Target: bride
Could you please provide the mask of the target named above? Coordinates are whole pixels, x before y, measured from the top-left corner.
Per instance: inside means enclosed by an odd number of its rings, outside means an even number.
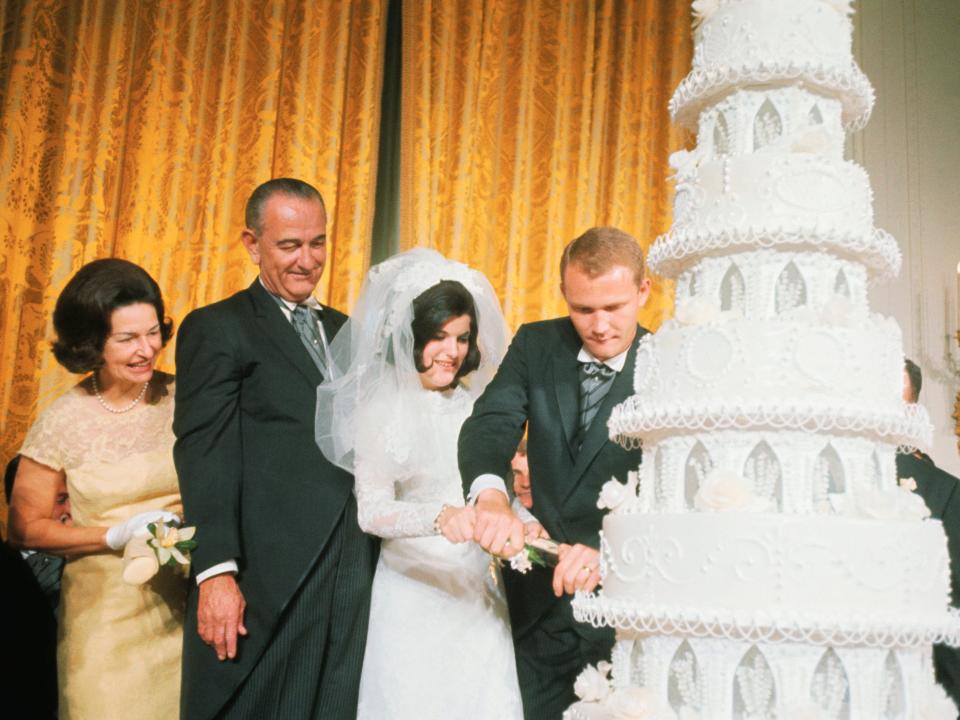
[[[458,432],[480,393],[493,376],[506,348],[507,332],[495,293],[483,275],[428,249],[414,249],[372,267],[353,316],[330,346],[335,366],[334,378],[318,388],[317,441],[327,458],[354,473],[359,523],[363,530],[383,538],[373,589],[369,628],[361,679],[358,718],[383,719],[466,717],[482,719],[523,718],[507,610],[497,571],[487,555],[473,543],[453,544],[439,534],[440,520],[459,514],[452,526],[471,527],[473,508],[465,508],[456,458]]]

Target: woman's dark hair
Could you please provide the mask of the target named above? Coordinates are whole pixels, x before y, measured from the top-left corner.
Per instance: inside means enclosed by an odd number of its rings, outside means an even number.
[[[454,385],[461,378],[479,367],[481,356],[477,343],[478,334],[476,311],[472,296],[461,283],[451,280],[443,280],[425,291],[415,298],[413,302],[414,316],[411,325],[414,339],[413,358],[418,372],[425,372],[428,368],[423,365],[423,352],[426,344],[436,336],[450,319],[466,315],[470,316],[470,334],[467,354],[454,379]]]
[[[71,373],[85,373],[101,367],[105,342],[111,331],[111,314],[118,308],[139,303],[150,304],[155,308],[160,325],[162,345],[166,345],[173,334],[173,322],[164,316],[164,305],[159,286],[148,273],[136,264],[117,258],[107,258],[93,261],[83,266],[69,281],[57,299],[52,319],[57,337],[52,346],[57,361]]]

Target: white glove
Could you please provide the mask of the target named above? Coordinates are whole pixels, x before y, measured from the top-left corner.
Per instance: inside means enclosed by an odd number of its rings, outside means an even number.
[[[140,513],[128,519],[109,528],[106,534],[106,543],[113,550],[122,550],[129,540],[138,535],[146,535],[146,525],[155,522],[174,522],[179,525],[181,519],[177,514],[166,511],[155,510]]]

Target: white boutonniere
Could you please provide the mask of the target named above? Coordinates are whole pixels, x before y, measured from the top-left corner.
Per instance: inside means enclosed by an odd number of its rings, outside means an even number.
[[[522,551],[509,558],[509,566],[515,571],[524,574],[531,570],[534,566],[543,567],[552,567],[557,564],[559,544],[547,538],[535,538],[527,541]]]

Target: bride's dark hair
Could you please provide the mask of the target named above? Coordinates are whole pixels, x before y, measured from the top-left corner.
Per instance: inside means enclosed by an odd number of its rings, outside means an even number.
[[[444,280],[427,289],[413,300],[413,318],[411,325],[414,339],[413,356],[415,366],[420,373],[424,372],[428,369],[423,364],[423,351],[427,343],[436,336],[450,319],[466,315],[470,316],[470,332],[467,354],[455,377],[455,382],[479,367],[481,356],[477,343],[478,334],[476,310],[471,293],[458,281]]]

